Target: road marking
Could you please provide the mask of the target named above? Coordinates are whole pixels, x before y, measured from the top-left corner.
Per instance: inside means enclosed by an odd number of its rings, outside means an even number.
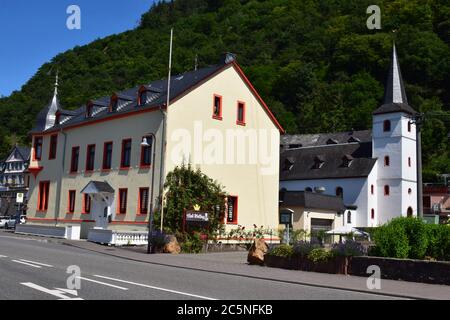
[[[87,281],[95,283],[100,284],[114,288],[122,290],[128,290],[128,288],[126,288],[114,285],[108,283],[102,282],[95,280],[87,278],[81,277],[76,277],[78,278]]]
[[[9,258],[7,256],[1,255],[0,254],[0,258]]]
[[[147,285],[134,282],[127,281],[99,275],[94,275],[94,277],[120,282],[129,284],[148,288],[167,292],[183,295],[206,300],[218,300],[214,298],[197,295],[184,292],[167,289],[164,288]]]
[[[58,300],[85,300],[81,298],[71,298],[66,296],[63,291],[57,290],[51,290],[35,284],[33,283],[20,283],[23,285],[36,290],[52,295],[58,298],[60,299]]]
[[[48,267],[52,267],[54,266],[38,262],[28,260],[22,259],[19,260],[21,261],[37,265]]]
[[[15,260],[11,260],[14,262],[25,265],[30,266],[36,268],[40,268],[42,267],[38,265],[34,265],[26,262]]]

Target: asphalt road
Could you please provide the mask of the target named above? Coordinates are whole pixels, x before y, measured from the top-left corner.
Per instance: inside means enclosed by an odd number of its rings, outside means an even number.
[[[25,238],[17,238],[12,234],[0,232],[0,300],[51,300],[72,299],[95,300],[263,300],[307,300],[312,299],[329,300],[390,299],[390,297],[349,291],[323,288],[272,281],[247,278],[237,276],[182,269],[126,260],[48,241]],[[68,291],[67,280],[70,276],[70,283],[76,283],[75,278],[80,280],[81,288],[75,292]],[[77,266],[82,274],[67,274],[68,266]]]

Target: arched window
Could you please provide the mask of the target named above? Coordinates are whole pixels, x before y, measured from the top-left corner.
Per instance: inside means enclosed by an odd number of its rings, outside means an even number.
[[[390,187],[387,185],[385,185],[384,188],[384,192],[385,196],[389,196],[390,194]]]
[[[408,157],[408,166],[411,167],[411,157]]]
[[[408,190],[408,194],[411,195],[412,194],[412,190],[410,187]]]
[[[336,196],[341,197],[339,198],[343,198],[343,188],[341,187],[337,187],[336,190]]]
[[[408,121],[408,132],[412,132],[411,131],[412,124],[411,121]]]
[[[352,220],[351,211],[348,211],[347,214],[347,223],[350,224],[352,223]]]
[[[389,156],[385,156],[384,159],[384,166],[386,166],[386,167],[390,166],[390,158]]]
[[[305,187],[305,192],[312,192],[313,191],[311,187],[307,187],[306,189]]]
[[[413,210],[410,206],[407,210],[407,217],[412,217],[413,215]]]
[[[375,210],[373,209],[371,209],[371,219],[374,220],[375,218]]]
[[[383,123],[383,131],[386,132],[390,132],[391,130],[391,121],[389,120],[385,120]]]
[[[374,185],[371,185],[371,194],[374,195]]]

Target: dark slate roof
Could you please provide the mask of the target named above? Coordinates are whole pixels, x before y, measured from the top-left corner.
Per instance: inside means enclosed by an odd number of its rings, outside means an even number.
[[[56,92],[49,104],[37,114],[35,125],[31,132],[41,132],[45,130],[45,128],[47,120],[47,116],[50,110],[52,109],[56,111],[61,109],[61,106],[57,95]]]
[[[282,151],[280,158],[280,181],[293,180],[330,179],[337,178],[366,177],[370,174],[377,160],[372,158],[372,142],[365,142],[361,143],[355,143],[326,145],[293,149]],[[319,156],[323,164],[320,168],[315,167]],[[348,167],[344,165],[346,161],[343,160],[348,158],[353,157]],[[287,161],[292,162],[292,158],[295,162],[291,165],[286,165]]]
[[[315,209],[330,210],[340,212],[345,210],[345,206],[341,197],[302,191],[280,191],[280,205],[285,207],[286,206],[294,206],[303,207],[309,209]]]
[[[407,104],[401,103],[387,103],[389,104],[384,104],[372,113],[375,115],[390,113],[401,112],[413,115],[417,113],[414,109]]]
[[[363,143],[372,141],[372,130],[364,130],[362,131],[353,131],[333,133],[306,134],[300,135],[285,135],[281,137],[281,145],[284,147],[289,148],[308,147],[325,145],[329,144],[334,139],[333,143],[344,144],[354,142],[359,142]]]
[[[107,182],[95,181],[90,181],[86,187],[81,191],[82,194],[87,187],[92,185],[95,188],[98,193],[115,193],[115,191],[113,187],[108,183]]]
[[[30,159],[31,149],[30,147],[26,146],[17,146],[17,149],[22,156],[22,158],[26,161]]]
[[[152,82],[144,87],[151,92],[151,98],[145,106],[138,106],[138,97],[139,89],[143,86],[137,86],[127,90],[115,93],[119,98],[127,100],[116,112],[109,112],[108,108],[104,108],[92,117],[86,118],[85,105],[72,113],[76,113],[70,119],[47,130],[48,131],[53,131],[57,129],[82,123],[87,123],[98,119],[107,118],[119,113],[126,113],[135,111],[137,107],[141,109],[159,107],[165,105],[167,100],[167,80],[163,79]],[[171,86],[170,99],[172,100],[192,88],[199,84],[206,79],[230,64],[221,63],[217,65],[204,68],[171,77]],[[92,101],[94,105],[105,107],[109,106],[110,102],[111,96],[107,96]],[[37,127],[31,132],[43,132],[42,127]],[[46,114],[44,109],[40,114]],[[38,123],[43,120],[38,119]],[[45,117],[42,119],[45,121]]]

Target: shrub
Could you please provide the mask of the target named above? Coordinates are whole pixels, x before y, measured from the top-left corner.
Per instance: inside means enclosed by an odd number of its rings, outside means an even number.
[[[397,224],[405,230],[408,240],[408,244],[410,248],[409,252],[408,257],[412,259],[424,259],[428,244],[428,239],[426,223],[424,223],[421,219],[417,218],[409,217],[407,218],[403,217],[392,219],[391,224]]]
[[[405,229],[401,225],[389,223],[380,227],[375,231],[374,236],[374,240],[376,244],[376,248],[374,249],[378,256],[386,257],[399,258],[407,258],[410,250],[408,239]]]
[[[153,250],[157,251],[161,251],[167,243],[168,239],[167,235],[165,233],[158,230],[158,231],[153,232],[153,233],[150,239],[153,249]]]
[[[427,233],[428,239],[428,245],[426,251],[426,255],[433,258],[437,260],[442,260],[446,261],[450,260],[450,226],[444,225],[434,225],[430,224],[426,226]]]
[[[293,256],[294,252],[293,247],[289,245],[283,244],[282,244],[271,249],[268,253],[268,255],[273,256],[284,257],[288,258]]]
[[[308,255],[307,258],[315,263],[325,262],[333,258],[334,257],[333,253],[322,248],[315,248],[317,249],[313,249]]]
[[[338,243],[333,245],[332,251],[334,255],[339,256],[343,256],[347,257],[352,256],[362,256],[367,255],[367,249],[360,243],[352,240],[348,240],[344,243]]]
[[[296,243],[293,248],[294,252],[294,255],[301,257],[307,257],[310,252],[315,249],[320,248],[320,245],[306,241],[300,241]]]
[[[204,241],[202,239],[201,241],[200,233],[194,233],[193,235],[185,234],[184,237],[183,241],[181,242],[181,246],[182,252],[187,253],[194,253],[194,254],[202,252],[203,248]]]

